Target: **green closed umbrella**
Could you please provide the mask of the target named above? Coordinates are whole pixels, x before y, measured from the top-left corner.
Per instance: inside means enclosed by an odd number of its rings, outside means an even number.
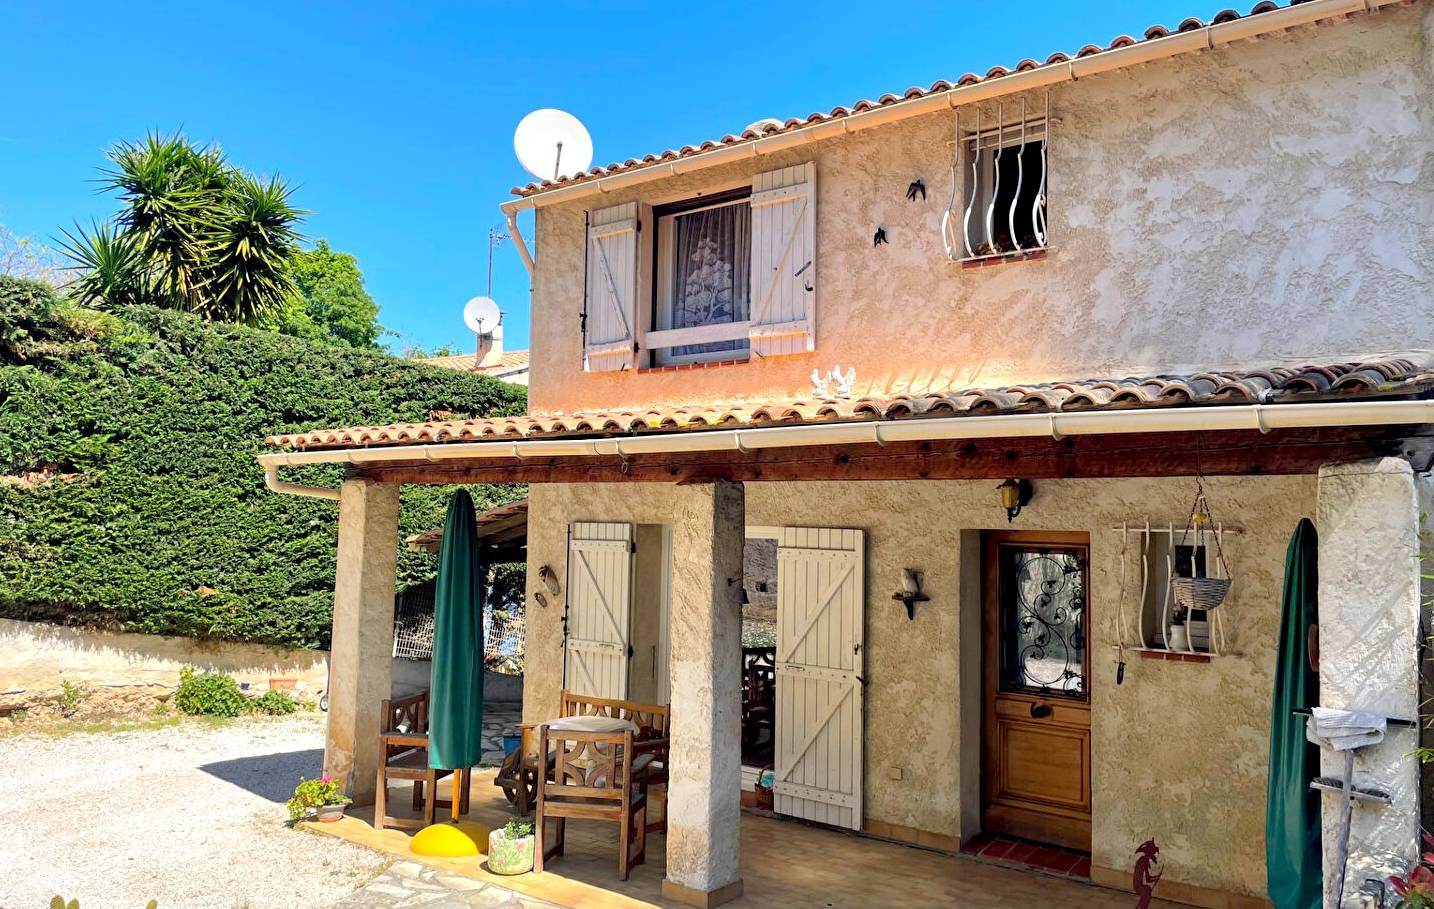
[[[1318,703],[1318,675],[1310,665],[1307,646],[1310,628],[1318,622],[1317,531],[1311,521],[1302,518],[1288,546],[1282,602],[1282,616],[1273,693],[1266,832],[1267,878],[1268,896],[1276,909],[1319,909],[1322,899],[1319,793],[1309,787],[1319,768],[1319,748],[1305,739],[1305,717],[1292,713],[1297,708],[1311,708]]]
[[[465,770],[480,763],[482,752],[483,668],[482,577],[473,504],[467,490],[459,490],[450,503],[445,520],[435,595],[434,638],[431,676],[428,755],[431,769]],[[453,800],[456,819],[459,801],[456,789]],[[455,787],[460,783],[455,773]]]

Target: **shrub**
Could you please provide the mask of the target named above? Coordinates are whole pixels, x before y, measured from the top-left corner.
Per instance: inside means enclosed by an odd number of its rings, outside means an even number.
[[[472,374],[405,361],[381,352],[343,348],[148,307],[120,307],[101,314],[58,300],[47,285],[0,276],[0,513],[0,617],[110,626],[137,632],[237,640],[310,648],[327,646],[332,614],[337,522],[333,502],[270,493],[256,460],[265,436],[316,427],[424,421],[433,409],[462,417],[522,413],[523,389]],[[403,588],[433,580],[437,560],[402,547],[400,539],[440,526],[453,487],[408,485],[401,495],[397,586]],[[291,471],[294,482],[337,486],[344,472],[339,465],[315,465]],[[522,495],[515,487],[473,487],[480,510]]]
[[[246,702],[236,681],[229,676],[216,673],[197,673],[187,668],[182,670],[179,688],[175,698],[176,704],[184,714],[226,717],[237,717],[245,710]]]
[[[291,821],[298,821],[307,816],[312,809],[335,804],[348,805],[353,801],[343,793],[341,785],[327,774],[319,779],[311,780],[302,777],[293,794],[286,804]]]
[[[249,702],[249,708],[256,712],[272,715],[283,715],[295,713],[298,705],[286,692],[278,690],[268,690],[257,698]]]
[[[504,830],[507,836],[514,839],[528,836],[534,834],[534,821],[530,818],[513,817],[508,820],[504,826]]]
[[[62,679],[61,684],[61,692],[58,701],[62,716],[67,718],[73,715],[88,692],[83,685],[73,683],[68,680]]]

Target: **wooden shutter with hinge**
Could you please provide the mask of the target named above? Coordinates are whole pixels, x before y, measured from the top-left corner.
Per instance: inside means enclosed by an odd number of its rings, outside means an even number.
[[[777,677],[774,787],[776,812],[858,830],[862,828],[863,760],[864,534],[859,530],[798,528],[783,528],[778,543]]]
[[[815,241],[815,164],[810,162],[754,176],[752,192],[751,324],[749,333],[752,357],[806,352],[815,349],[817,271]]]
[[[632,524],[582,522],[572,524],[567,585],[567,622],[565,687],[575,692],[596,697],[625,699],[627,694],[634,558],[634,529]]]
[[[588,221],[583,321],[585,370],[592,372],[624,370],[636,367],[635,333],[640,285],[639,278],[638,207],[635,202],[590,212]]]

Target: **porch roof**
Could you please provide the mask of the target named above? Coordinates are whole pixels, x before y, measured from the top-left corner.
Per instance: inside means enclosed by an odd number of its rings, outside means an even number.
[[[316,430],[271,436],[266,441],[276,447],[312,451],[452,443],[503,442],[538,439],[605,438],[814,424],[895,422],[925,418],[1162,409],[1219,405],[1277,405],[1337,401],[1424,398],[1434,389],[1434,368],[1398,357],[1364,362],[1190,374],[1100,378],[999,388],[911,392],[846,399],[797,398],[777,401],[689,405],[574,413],[556,413],[486,419],[445,420]]]

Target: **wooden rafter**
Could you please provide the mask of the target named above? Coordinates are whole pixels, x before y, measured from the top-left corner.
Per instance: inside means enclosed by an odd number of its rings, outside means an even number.
[[[1321,465],[1388,455],[1413,457],[1420,467],[1434,449],[1434,439],[1413,427],[1286,429],[1265,434],[1252,431],[1149,434],[918,442],[782,448],[741,451],[689,452],[605,457],[505,458],[401,462],[350,468],[352,474],[382,482],[411,484],[648,482],[677,483],[722,479],[748,482],[769,481],[945,479],[999,479],[1016,476],[1034,479],[1187,476],[1199,469],[1208,475],[1282,475],[1315,473]]]

